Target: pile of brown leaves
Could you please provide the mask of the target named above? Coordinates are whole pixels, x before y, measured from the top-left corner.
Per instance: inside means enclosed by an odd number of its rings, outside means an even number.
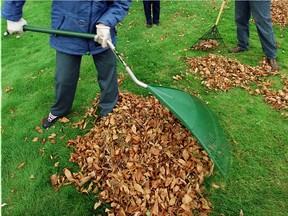
[[[276,91],[273,88],[273,83],[267,79],[269,76],[273,76],[281,74],[277,71],[272,71],[270,66],[267,64],[266,59],[263,59],[258,66],[253,67],[248,65],[244,65],[235,59],[231,59],[220,55],[209,54],[208,56],[188,58],[186,59],[187,63],[191,66],[189,73],[196,74],[200,74],[200,79],[202,80],[202,84],[206,86],[208,89],[227,91],[234,87],[239,87],[243,88],[251,93],[249,94],[263,95],[266,102],[271,103],[274,109],[288,111],[288,85],[287,76],[281,76],[281,79],[284,86],[283,89]],[[251,88],[252,84],[256,85],[257,89]],[[288,116],[288,112],[283,113]]]
[[[280,28],[283,28],[288,25],[288,0],[272,0],[271,5],[271,16],[273,24],[279,24]]]
[[[192,215],[194,209],[206,216],[210,211],[211,204],[203,195],[204,188],[202,186],[205,177],[213,172],[214,165],[206,153],[188,131],[154,96],[145,98],[128,93],[122,93],[114,111],[106,117],[95,122],[95,126],[86,135],[75,140],[69,140],[68,145],[76,150],[71,154],[70,161],[78,163],[81,172],[72,172],[68,169],[64,169],[65,176],[53,175],[50,179],[55,189],[64,184],[74,183],[81,193],[85,193],[101,191],[99,195],[99,202],[94,205],[95,210],[102,202],[111,204],[112,209],[107,211],[108,215],[144,215],[148,212],[152,215]],[[89,115],[93,115],[98,103],[95,100],[95,109],[91,109]]]
[[[288,111],[288,76],[282,75],[281,78],[282,82],[284,85],[282,89],[278,90],[273,90],[271,89],[272,83],[268,81],[263,83],[262,85],[258,84],[258,89],[255,90],[256,94],[260,94],[264,95],[264,100],[268,103],[272,105],[272,108],[274,108],[278,111]],[[282,114],[285,115],[288,117],[288,112]]]
[[[206,39],[208,40],[204,40],[198,43],[194,46],[193,45],[192,49],[197,50],[201,50],[205,51],[208,50],[212,50],[216,49],[219,45],[219,42],[217,40],[211,39]]]
[[[191,66],[190,73],[197,74],[201,75],[202,84],[208,87],[208,89],[221,90],[227,92],[230,88],[237,87],[241,87],[245,89],[250,89],[250,83],[261,82],[263,77],[266,77],[272,75],[277,75],[280,73],[271,71],[271,67],[264,61],[260,62],[260,66],[253,67],[248,65],[244,65],[235,59],[231,59],[221,55],[209,54],[208,56],[188,58],[186,59],[187,63]]]

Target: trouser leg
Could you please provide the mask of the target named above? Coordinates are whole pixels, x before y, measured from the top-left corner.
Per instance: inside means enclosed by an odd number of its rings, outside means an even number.
[[[146,23],[150,25],[152,25],[151,9],[152,2],[150,1],[143,0],[144,10],[145,15],[146,19]]]
[[[277,48],[273,30],[270,12],[270,6],[271,2],[269,1],[252,1],[250,2],[252,14],[256,24],[257,30],[262,47],[262,49],[265,54],[268,58],[276,58],[276,56]]]
[[[238,45],[239,47],[245,50],[249,49],[249,20],[251,16],[250,6],[249,5],[249,1],[238,1],[236,0],[235,3],[235,20],[237,29],[237,33]]]
[[[160,19],[160,0],[156,0],[158,1],[153,1],[153,23],[158,24]]]
[[[55,78],[55,103],[51,107],[50,112],[55,116],[63,116],[67,115],[70,110],[72,106],[75,95],[76,90],[78,81],[81,61],[82,56],[71,55],[67,54],[57,51],[56,54],[56,70],[54,80]]]
[[[105,116],[112,111],[117,102],[119,94],[118,89],[117,73],[116,68],[116,58],[114,54],[110,49],[107,50],[99,54],[93,55],[94,62],[97,70],[98,72],[98,81],[100,89],[101,92],[100,97],[99,105],[102,117],[103,116]]]

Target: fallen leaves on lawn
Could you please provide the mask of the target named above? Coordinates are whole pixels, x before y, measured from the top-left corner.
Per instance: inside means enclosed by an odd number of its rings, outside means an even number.
[[[128,93],[121,93],[117,105],[112,113],[94,123],[94,127],[85,136],[79,136],[74,140],[69,140],[67,145],[75,150],[70,156],[70,161],[78,164],[81,172],[73,172],[66,168],[64,170],[64,177],[57,175],[51,175],[51,182],[56,191],[61,185],[73,183],[81,193],[99,193],[99,200],[104,203],[111,203],[111,210],[106,211],[111,215],[144,215],[148,212],[152,215],[192,215],[193,209],[206,214],[210,212],[211,204],[203,195],[204,189],[202,185],[205,177],[213,172],[214,165],[206,153],[186,128],[154,97],[145,98]],[[94,209],[98,208],[101,203],[95,203]],[[96,108],[99,97],[94,102]],[[88,116],[93,115],[89,112]]]
[[[58,121],[62,123],[67,123],[71,121],[68,119],[69,118],[63,117],[58,120]]]
[[[23,163],[19,164],[17,168],[20,169],[22,169],[24,167],[25,163],[24,161]]]
[[[8,91],[14,90],[12,89],[14,88],[9,86],[5,88],[5,93],[10,92]]]
[[[284,75],[282,75],[281,78],[282,82],[284,85],[283,89],[277,90],[272,90],[265,88],[267,83],[263,83],[263,87],[261,91],[261,92],[264,96],[264,100],[268,103],[273,105],[271,106],[276,109],[278,111],[284,110],[288,111],[288,76]],[[288,112],[287,111],[286,116],[288,116]]]
[[[271,13],[272,23],[275,24],[279,24],[280,28],[283,28],[288,25],[288,0],[272,0],[271,3]]]
[[[221,90],[225,92],[234,87],[241,87],[245,89],[249,89],[251,84],[257,82],[262,82],[262,78],[273,75],[277,75],[280,73],[278,71],[274,72],[272,71],[270,66],[263,60],[260,66],[253,67],[248,65],[244,65],[235,59],[231,59],[220,55],[210,54],[209,55],[200,57],[187,58],[186,61],[192,68],[188,71],[193,74],[200,74],[202,82],[208,89]]]
[[[199,57],[187,58],[186,61],[191,67],[188,72],[194,74],[199,74],[203,85],[205,85],[208,89],[217,91],[221,90],[225,92],[234,87],[240,87],[246,90],[251,94],[256,95],[263,95],[264,99],[267,103],[272,104],[272,107],[279,111],[281,110],[288,111],[288,79],[286,75],[280,76],[284,87],[279,90],[274,90],[271,82],[267,78],[270,76],[275,76],[281,74],[277,71],[272,71],[265,58],[261,61],[259,66],[251,67],[253,66],[245,65],[235,59],[231,59],[220,55],[208,54],[210,55]],[[255,84],[258,87],[254,90],[251,86]]]
[[[43,130],[38,126],[35,126],[35,129],[38,133],[43,134]]]
[[[212,50],[216,49],[219,45],[220,44],[217,40],[213,39],[205,39],[207,40],[203,40],[198,43],[194,46],[193,45],[192,49],[197,50],[201,50],[205,51],[208,50]]]

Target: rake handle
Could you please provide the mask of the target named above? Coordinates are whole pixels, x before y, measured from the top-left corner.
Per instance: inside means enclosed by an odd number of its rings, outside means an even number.
[[[44,33],[60,35],[64,36],[75,37],[90,39],[94,39],[96,35],[94,34],[84,33],[61,30],[47,28],[32,26],[25,25],[27,26],[23,26],[23,30],[26,31],[30,31]]]
[[[221,15],[222,14],[225,3],[225,0],[223,0],[219,13],[215,23],[215,26],[217,26],[219,22]]]

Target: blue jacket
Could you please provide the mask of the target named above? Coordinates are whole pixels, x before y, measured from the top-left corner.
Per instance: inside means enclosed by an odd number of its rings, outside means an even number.
[[[112,41],[115,45],[116,41],[116,26],[127,14],[131,4],[131,0],[100,1],[99,0],[75,1],[69,1],[65,0],[63,1],[55,0],[52,2],[51,23],[52,28],[57,29],[96,34],[96,29],[95,25],[98,23],[102,23],[111,28],[110,32]],[[62,52],[75,55],[94,54],[99,53],[110,47],[103,49],[100,44],[95,43],[93,39],[84,39],[80,38],[51,35],[50,38],[50,45],[55,49]],[[13,21],[18,21],[22,16],[22,9],[26,1],[9,0],[5,0],[2,9],[2,18]]]

